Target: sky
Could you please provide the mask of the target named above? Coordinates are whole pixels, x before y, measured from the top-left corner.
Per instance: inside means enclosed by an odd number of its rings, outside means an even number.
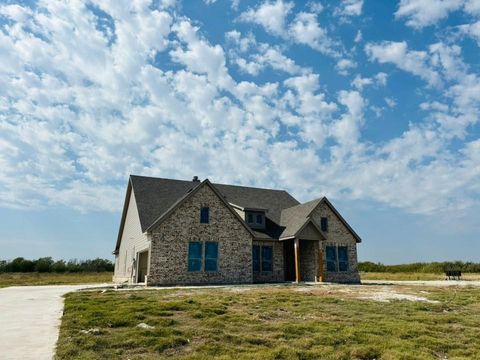
[[[0,259],[50,257],[57,259],[112,258],[129,174],[191,180],[193,175],[219,183],[285,189],[302,202],[326,195],[363,239],[358,247],[359,259],[391,264],[417,261],[480,260],[480,0],[320,1],[173,0],[9,1],[0,1]]]

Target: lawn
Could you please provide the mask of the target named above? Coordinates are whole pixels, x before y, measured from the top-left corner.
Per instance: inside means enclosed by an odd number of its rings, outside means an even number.
[[[13,286],[40,285],[51,285],[74,284],[105,283],[111,282],[113,274],[108,272],[103,272],[99,273],[0,273],[0,288],[4,287]]]
[[[360,275],[362,280],[394,280],[398,281],[409,280],[445,280],[445,273],[424,273],[402,272],[397,273],[377,272],[361,272]],[[465,273],[461,275],[463,280],[480,280],[480,273]]]
[[[279,286],[121,291],[92,291],[67,294],[56,359],[330,359],[471,359],[480,357],[480,289],[471,287],[369,286],[323,285],[319,286]],[[420,301],[391,300],[399,296],[407,296]],[[153,328],[138,327],[142,323]]]

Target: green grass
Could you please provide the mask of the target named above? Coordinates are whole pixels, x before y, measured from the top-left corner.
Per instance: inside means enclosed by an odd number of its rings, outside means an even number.
[[[445,273],[419,273],[401,272],[397,273],[379,272],[361,272],[360,275],[362,280],[394,280],[398,281],[403,280],[445,280]],[[480,280],[480,274],[476,273],[465,273],[461,275],[463,280]]]
[[[111,282],[113,274],[108,272],[104,272],[100,273],[0,273],[0,288],[4,287],[13,286],[40,285],[50,285],[73,284],[104,283]]]
[[[313,359],[480,359],[480,288],[388,287],[397,291],[424,296],[439,303],[396,301],[386,303],[357,299],[354,292],[384,291],[386,287],[368,286],[330,286],[305,288],[289,287],[272,287],[226,289],[162,290],[103,292],[95,291],[71,293],[66,296],[65,308],[56,355],[57,359]],[[136,326],[142,322],[156,328],[142,329]],[[99,329],[92,333],[81,332],[90,329]]]

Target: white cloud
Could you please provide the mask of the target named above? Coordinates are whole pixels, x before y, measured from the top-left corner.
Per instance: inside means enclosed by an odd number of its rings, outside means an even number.
[[[428,26],[436,24],[441,20],[447,18],[451,12],[462,10],[467,14],[474,16],[480,15],[480,2],[477,0],[401,0],[395,15],[396,18],[407,18],[406,24],[411,27],[419,29]]]
[[[339,74],[343,75],[344,76],[348,75],[350,69],[352,69],[356,67],[357,65],[355,62],[349,59],[347,59],[343,58],[345,59],[340,59],[337,63],[335,67]]]
[[[387,78],[388,78],[387,74],[382,72],[378,73],[372,77],[366,77],[364,78],[360,76],[362,75],[357,74],[353,81],[351,82],[352,86],[359,90],[363,90],[363,87],[371,85],[377,85],[385,86],[387,82]]]
[[[239,18],[242,21],[255,23],[264,27],[266,31],[274,35],[281,36],[285,36],[286,32],[286,18],[295,5],[291,2],[285,2],[282,0],[273,1],[267,0],[255,9],[251,8],[241,14]]]
[[[412,51],[403,43],[368,44],[366,49],[370,59],[380,63],[389,63],[423,78],[430,84],[446,84],[438,101],[427,98],[422,106],[428,112],[426,119],[418,118],[401,134],[375,144],[362,138],[366,120],[365,111],[373,107],[361,91],[367,86],[386,86],[387,74],[377,70],[366,77],[356,76],[349,90],[341,89],[332,94],[322,76],[296,62],[297,55],[284,46],[293,43],[306,45],[339,59],[357,59],[335,53],[336,46],[310,4],[307,11],[291,14],[292,3],[267,1],[254,9],[255,15],[266,4],[278,10],[281,17],[266,23],[267,14],[261,12],[256,21],[268,31],[281,33],[275,43],[259,42],[246,30],[245,35],[233,30],[226,34],[226,47],[210,42],[198,24],[176,13],[175,3],[164,4],[166,11],[152,10],[149,3],[140,1],[128,5],[99,1],[93,4],[107,14],[111,29],[99,28],[100,19],[80,2],[66,3],[44,0],[42,11],[18,6],[0,8],[9,19],[9,26],[0,25],[0,168],[0,199],[2,206],[28,208],[62,204],[76,209],[119,211],[123,197],[125,181],[129,173],[189,179],[193,173],[220,182],[287,188],[304,201],[325,193],[338,198],[371,199],[414,212],[428,213],[461,208],[473,202],[471,193],[479,197],[479,139],[469,138],[460,149],[450,150],[447,143],[455,136],[466,138],[470,127],[478,122],[480,83],[478,76],[461,60],[462,50],[449,43],[432,44],[426,51]],[[270,67],[279,75],[264,82],[240,81],[233,76],[226,58],[245,62],[252,73]],[[378,98],[388,106],[402,107],[401,96],[393,99],[385,93]]]
[[[439,86],[441,82],[438,74],[429,64],[429,54],[424,51],[419,51],[409,50],[406,42],[385,42],[378,44],[374,44],[370,43],[366,45],[365,50],[371,61],[377,61],[381,63],[391,63],[403,70],[418,76],[426,81],[430,86]]]
[[[341,4],[335,9],[334,14],[338,16],[346,17],[355,16],[360,16],[362,13],[363,4],[363,0],[342,0]]]
[[[354,39],[354,42],[357,43],[361,42],[363,38],[363,36],[361,30],[358,30]]]
[[[467,24],[461,25],[458,27],[462,33],[470,37],[476,41],[479,47],[480,45],[480,20],[476,22],[471,24]]]
[[[465,0],[401,0],[395,15],[396,18],[408,18],[406,25],[416,28],[420,28],[431,25],[448,16],[449,12],[461,9],[461,8]]]
[[[309,69],[300,67],[290,58],[284,55],[279,46],[271,46],[266,43],[257,44],[256,40],[251,33],[246,37],[242,37],[241,33],[237,31],[231,31],[226,34],[226,38],[235,46],[228,52],[231,59],[242,71],[251,75],[255,76],[268,67],[274,70],[287,73],[292,75],[309,72]],[[248,55],[244,54],[251,50]],[[246,58],[241,57],[246,56]]]
[[[320,26],[317,20],[316,14],[312,13],[300,12],[296,16],[289,27],[289,33],[291,37],[295,42],[306,45],[325,54],[332,56],[338,56],[338,52],[334,49],[335,45],[334,43],[328,35],[326,30]]]
[[[290,40],[294,42],[308,46],[318,51],[330,56],[339,57],[339,52],[335,49],[337,45],[328,35],[327,30],[319,24],[317,17],[318,13],[321,9],[314,5],[308,7],[313,8],[312,12],[300,12],[296,14],[294,19],[288,24],[287,18],[294,6],[294,3],[281,0],[271,1],[267,0],[255,9],[251,8],[241,14],[239,18],[240,21],[255,23],[263,26],[268,33]]]

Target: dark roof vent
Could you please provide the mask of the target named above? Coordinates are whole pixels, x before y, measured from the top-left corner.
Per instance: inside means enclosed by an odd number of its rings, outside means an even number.
[[[194,182],[200,182],[199,178],[197,177],[199,176],[194,176],[192,180]]]

